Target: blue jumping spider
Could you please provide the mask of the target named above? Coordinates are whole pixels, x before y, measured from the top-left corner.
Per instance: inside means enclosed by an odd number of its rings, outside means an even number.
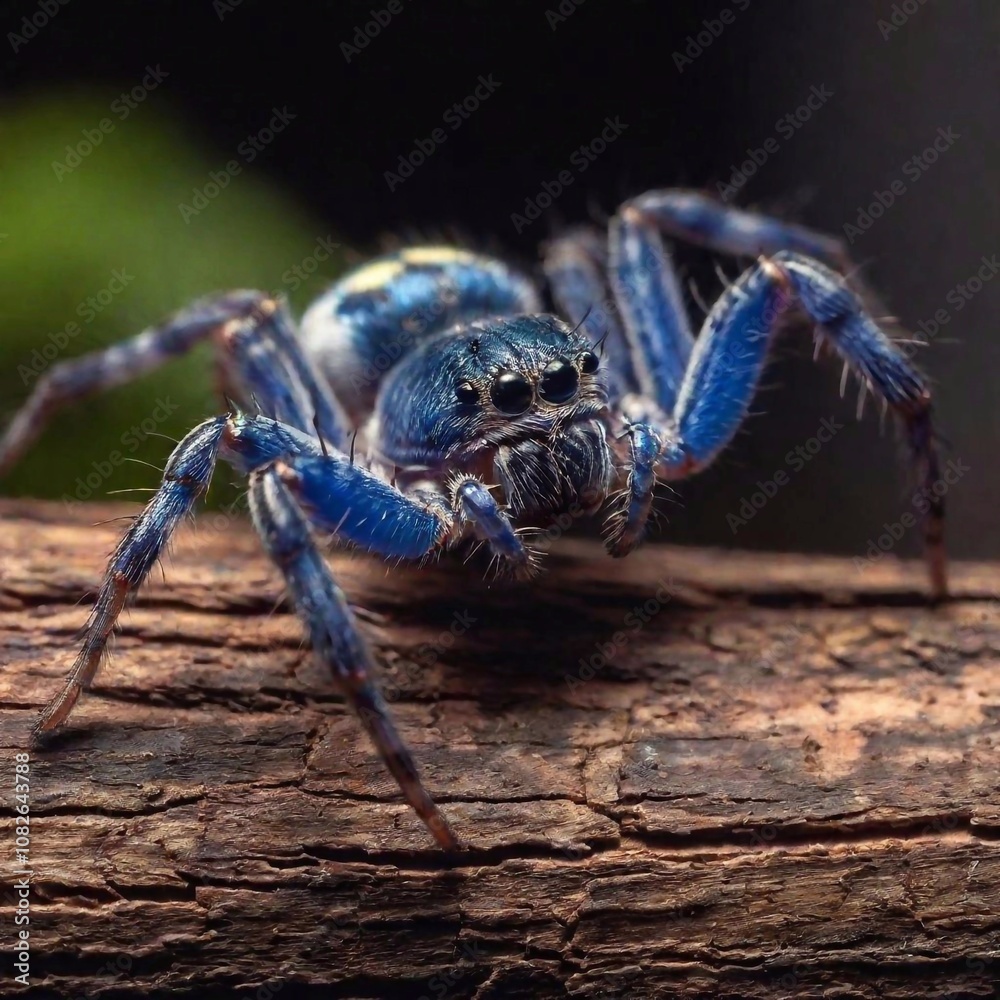
[[[486,545],[501,567],[526,577],[537,567],[530,534],[567,510],[608,510],[606,546],[612,556],[625,556],[642,540],[657,483],[691,476],[712,462],[744,421],[777,331],[796,313],[900,419],[923,485],[937,481],[938,461],[927,383],[871,317],[864,291],[841,276],[851,267],[841,243],[815,232],[722,205],[695,191],[666,190],[646,193],[621,205],[605,234],[589,226],[571,230],[546,244],[543,269],[557,314],[547,313],[537,284],[495,259],[447,246],[410,247],[349,272],[310,307],[297,328],[283,300],[256,291],[232,291],[207,298],[127,341],[51,368],[0,440],[0,473],[11,465],[61,406],[137,376],[207,340],[213,342],[231,411],[197,425],[171,452],[160,487],[113,553],[68,682],[41,714],[37,734],[59,726],[97,673],[120,615],[159,557],[177,524],[204,493],[220,457],[248,478],[253,525],[284,581],[318,659],[328,665],[404,794],[442,847],[455,849],[460,843],[429,795],[373,681],[372,657],[314,536],[314,530],[393,560],[422,560],[469,541]],[[666,237],[757,260],[720,296],[695,339]],[[946,594],[942,503],[936,493],[924,521],[932,594]]]

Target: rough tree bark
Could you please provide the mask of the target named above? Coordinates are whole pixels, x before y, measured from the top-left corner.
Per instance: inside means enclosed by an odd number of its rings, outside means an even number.
[[[886,558],[861,570],[848,560],[697,551],[651,545],[627,561],[610,561],[589,541],[563,541],[548,556],[549,572],[531,586],[486,586],[471,567],[386,568],[364,557],[336,554],[330,560],[363,615],[399,725],[468,854],[444,856],[405,806],[323,672],[311,661],[277,581],[245,524],[206,515],[179,535],[171,557],[127,617],[115,656],[60,738],[31,754],[31,989],[37,995],[194,996],[240,987],[233,995],[412,998],[989,995],[1000,976],[1000,568],[967,564],[954,568],[955,602],[937,610],[924,606],[922,568]],[[121,524],[89,525],[130,509],[7,503],[0,505],[0,721],[4,759],[26,748],[29,726],[72,662],[74,636]],[[1,949],[7,977],[14,957],[8,895]],[[0,809],[12,817],[12,765],[5,764]]]

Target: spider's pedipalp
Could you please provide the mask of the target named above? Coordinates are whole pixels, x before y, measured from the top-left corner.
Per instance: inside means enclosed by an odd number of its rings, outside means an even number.
[[[488,544],[500,560],[500,564],[517,576],[530,575],[537,568],[529,551],[494,497],[483,483],[476,479],[457,476],[450,488],[454,506],[463,522],[468,525],[476,538]]]
[[[655,426],[645,421],[629,425],[630,460],[627,470],[627,478],[621,505],[610,521],[606,545],[611,555],[621,557],[630,553],[641,541],[651,512],[656,480],[656,468],[662,454],[663,444]]]

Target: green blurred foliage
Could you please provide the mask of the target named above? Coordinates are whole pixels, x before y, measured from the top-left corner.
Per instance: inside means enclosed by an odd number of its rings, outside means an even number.
[[[330,237],[329,227],[309,219],[301,208],[267,181],[260,159],[247,165],[198,213],[185,220],[180,211],[238,152],[207,153],[179,123],[147,104],[137,106],[123,122],[109,110],[114,93],[59,93],[0,107],[0,269],[6,294],[0,321],[0,421],[4,425],[37,383],[38,348],[64,342],[54,363],[131,336],[196,298],[219,289],[248,288],[289,291],[295,315],[342,270],[342,259],[328,259],[294,291],[281,276],[313,255],[318,239]],[[177,439],[218,408],[210,346],[203,345],[186,357],[159,368],[138,381],[84,401],[62,413],[0,487],[2,494],[71,498],[87,494],[86,478],[116,451],[128,457],[94,491],[92,499],[106,499],[112,491],[158,485],[159,475],[142,462],[162,468],[173,445],[158,434]],[[210,498],[214,504],[231,502],[236,495],[235,474],[221,469]],[[75,168],[67,145],[87,150],[85,132],[98,133],[103,118],[114,125]],[[114,272],[123,272],[130,278],[102,309],[98,296],[106,300]],[[75,321],[80,331],[67,339],[64,330]]]

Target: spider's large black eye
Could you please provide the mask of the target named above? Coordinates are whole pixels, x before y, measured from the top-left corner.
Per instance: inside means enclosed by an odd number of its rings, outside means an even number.
[[[591,351],[586,351],[581,358],[581,371],[585,374],[592,374],[596,372],[599,366],[599,360],[597,355]]]
[[[469,405],[479,402],[479,394],[477,389],[468,381],[457,384],[455,392],[458,403]]]
[[[539,395],[547,402],[557,404],[565,403],[575,395],[578,387],[578,373],[572,364],[564,358],[558,358],[551,362],[543,369],[539,387]]]
[[[525,412],[531,404],[533,397],[532,386],[522,374],[512,371],[504,371],[499,374],[492,387],[490,395],[493,403],[498,410],[509,415],[515,415]]]

